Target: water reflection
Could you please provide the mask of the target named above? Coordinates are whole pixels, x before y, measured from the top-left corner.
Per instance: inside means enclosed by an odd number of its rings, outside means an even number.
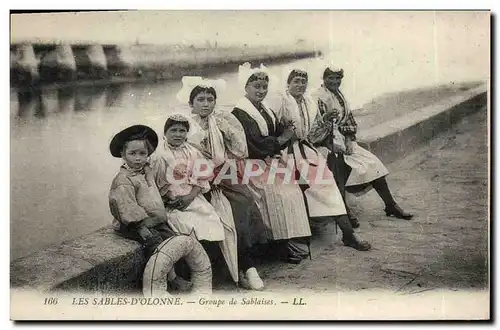
[[[43,107],[44,107],[42,100],[41,91],[33,90],[27,90],[18,92],[17,97],[18,108],[17,112],[17,116],[21,118],[26,118],[32,116],[40,118],[44,116],[44,111]]]
[[[57,113],[58,111],[58,95],[57,90],[43,90],[41,93],[41,99],[40,97],[41,105],[40,107],[43,111],[44,118],[52,113]]]
[[[51,113],[84,112],[99,110],[123,104],[124,95],[128,93],[131,88],[131,84],[123,84],[121,85],[95,86],[76,87],[74,86],[67,86],[56,89],[32,89],[20,90],[12,98],[11,102],[15,108],[15,112],[19,118],[26,118],[31,117],[40,118],[44,118]]]
[[[74,110],[77,112],[91,111],[95,109],[99,99],[101,99],[105,92],[105,86],[89,86],[87,87],[80,88],[75,91],[75,101]]]
[[[109,108],[117,105],[121,105],[125,94],[129,93],[132,88],[132,84],[128,83],[129,84],[121,84],[111,85],[107,86],[106,93],[105,92],[106,98],[105,106]]]
[[[75,91],[74,87],[65,87],[58,89],[57,93],[58,105],[58,109],[60,113],[62,113],[69,112],[74,110],[74,105]]]

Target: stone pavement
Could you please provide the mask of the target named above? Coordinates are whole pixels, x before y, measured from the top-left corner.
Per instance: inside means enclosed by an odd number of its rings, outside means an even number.
[[[288,289],[310,292],[376,290],[387,290],[400,293],[416,293],[438,289],[459,290],[466,289],[474,290],[488,287],[488,176],[487,112],[485,108],[465,118],[450,130],[441,134],[428,145],[416,150],[406,157],[388,165],[390,172],[388,182],[395,198],[401,206],[417,215],[410,221],[386,217],[383,211],[383,204],[374,190],[361,197],[349,196],[349,203],[361,221],[361,226],[357,231],[360,236],[372,243],[373,249],[368,252],[361,252],[342,246],[340,230],[336,236],[332,225],[322,236],[313,236],[312,251],[312,260],[306,260],[297,266],[278,262],[260,265],[259,270],[266,284],[266,292],[279,292]]]

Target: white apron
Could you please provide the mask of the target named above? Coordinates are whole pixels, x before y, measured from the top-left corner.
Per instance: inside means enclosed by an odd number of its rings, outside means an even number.
[[[311,181],[321,176],[324,182],[317,181],[309,184],[309,188],[304,192],[307,200],[307,204],[310,217],[336,216],[346,214],[345,205],[333,175],[328,168],[326,158],[323,154],[314,148],[305,147],[304,151],[309,163],[312,163],[317,166],[309,165],[307,170],[305,177]],[[304,95],[300,108],[296,100],[286,91],[282,97],[281,107],[278,113],[280,119],[286,121],[290,120],[294,122],[297,136],[301,139],[306,139],[309,131],[317,115],[317,108],[315,104],[309,96]],[[299,171],[304,161],[300,152],[297,151],[298,147],[298,141],[294,145],[294,155]]]
[[[272,240],[288,239],[296,237],[312,236],[303,197],[300,187],[296,184],[267,184],[261,180],[266,177],[266,173],[260,177],[252,177],[249,183],[249,187],[253,193],[255,201],[261,212],[262,218],[267,230],[267,237]],[[268,136],[269,134],[265,120],[259,112],[247,98],[242,98],[236,105],[236,107],[246,112],[258,125],[262,136]],[[265,110],[269,112],[271,119],[273,117],[275,128],[277,124],[275,115],[264,103]],[[265,161],[267,165],[265,171],[267,174],[271,169],[271,163],[272,159],[268,157]],[[285,166],[281,160],[280,165]]]
[[[371,182],[376,179],[385,176],[389,173],[387,169],[379,159],[373,154],[360,146],[355,142],[353,142],[353,151],[351,155],[344,154],[345,163],[350,166],[352,170],[347,180],[346,187],[364,184]],[[344,106],[342,104],[335,95],[324,87],[321,87],[318,93],[318,97],[322,102],[326,104],[328,111],[335,109],[340,112],[339,113],[340,122],[334,123],[334,134],[341,134],[336,128],[344,123],[351,111],[347,101],[339,90],[339,94],[342,99]],[[361,192],[355,193],[358,195],[365,193],[372,188],[371,185]],[[336,139],[337,143],[344,140],[340,139]]]
[[[210,189],[208,182],[205,178],[195,176],[192,172],[191,167],[196,159],[204,158],[200,151],[187,143],[175,149],[171,148],[165,141],[163,150],[160,150],[160,156],[168,166],[172,166],[178,161],[183,163],[185,167],[176,167],[184,175],[189,178],[189,182],[177,183],[168,182],[169,178],[165,176],[167,181],[166,192],[170,193],[173,197],[185,195],[191,192],[193,183],[201,187],[201,193],[197,195],[190,205],[186,209],[182,211],[174,209],[167,209],[167,220],[169,224],[176,233],[190,235],[199,240],[218,241],[222,241],[225,237],[224,228],[220,218],[213,206],[208,202],[202,194],[206,192]]]
[[[200,126],[197,133],[191,136],[191,141],[207,154],[213,160],[215,168],[225,162],[229,155],[226,149],[229,149],[230,154],[246,158],[248,154],[243,128],[239,122],[230,113],[226,114],[217,111],[207,116],[206,127],[203,128],[203,119],[197,115],[193,116],[194,122]],[[211,204],[214,208],[219,216],[225,233],[225,239],[219,243],[220,248],[233,280],[237,283],[239,281],[238,262],[238,249],[237,245],[238,239],[234,218],[230,202],[216,185],[211,191]],[[228,138],[225,144],[223,131]]]
[[[388,175],[388,170],[378,158],[370,152],[360,146],[355,142],[353,142],[353,153],[350,155],[344,155],[345,161],[352,169],[347,181],[346,186],[352,186],[369,183],[378,178]]]
[[[171,210],[167,211],[167,220],[174,232],[181,234],[190,235],[194,237],[198,240],[217,241],[221,241],[225,239],[225,235],[223,226],[219,217],[212,205],[202,195],[198,195],[188,207],[184,211],[176,210]]]

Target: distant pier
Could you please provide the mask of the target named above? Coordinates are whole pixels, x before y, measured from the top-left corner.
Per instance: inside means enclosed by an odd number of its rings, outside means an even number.
[[[46,43],[19,43],[10,45],[11,87],[19,89],[30,89],[48,86],[57,86],[69,84],[103,84],[137,80],[154,81],[170,79],[177,79],[185,75],[197,75],[210,73],[214,70],[229,69],[247,61],[256,64],[263,62],[274,62],[319,56],[321,52],[314,49],[299,49],[295,47],[275,47],[205,48],[151,45],[132,45],[128,46],[107,44],[68,44]]]

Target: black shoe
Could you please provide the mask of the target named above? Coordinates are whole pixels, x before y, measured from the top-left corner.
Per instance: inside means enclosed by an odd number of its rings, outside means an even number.
[[[296,259],[306,259],[309,257],[312,261],[311,252],[310,241],[308,240],[305,244],[307,247],[307,251],[302,250],[302,248],[296,247],[292,245],[288,244],[287,247],[287,259],[291,260],[293,261],[289,263],[300,263],[300,260],[299,262],[295,262]]]
[[[413,218],[413,214],[408,213],[401,209],[398,204],[392,204],[394,205],[386,206],[385,210],[386,216],[393,216],[397,218],[402,219],[409,220]]]
[[[357,217],[353,214],[349,212],[348,214],[347,214],[352,227],[353,228],[358,228],[360,227],[360,223]]]
[[[309,249],[309,252],[306,252],[298,253],[298,256],[303,259],[306,259],[311,257],[311,254]]]
[[[304,257],[297,253],[291,253],[289,252],[286,259],[287,263],[294,264],[300,264],[301,261],[307,257],[308,256]]]
[[[288,262],[286,263],[295,264],[300,264],[303,259],[304,258],[293,256],[288,256],[286,261]]]
[[[371,244],[365,241],[359,240],[353,235],[349,238],[343,237],[342,240],[345,246],[351,247],[359,251],[367,251],[371,249]]]

